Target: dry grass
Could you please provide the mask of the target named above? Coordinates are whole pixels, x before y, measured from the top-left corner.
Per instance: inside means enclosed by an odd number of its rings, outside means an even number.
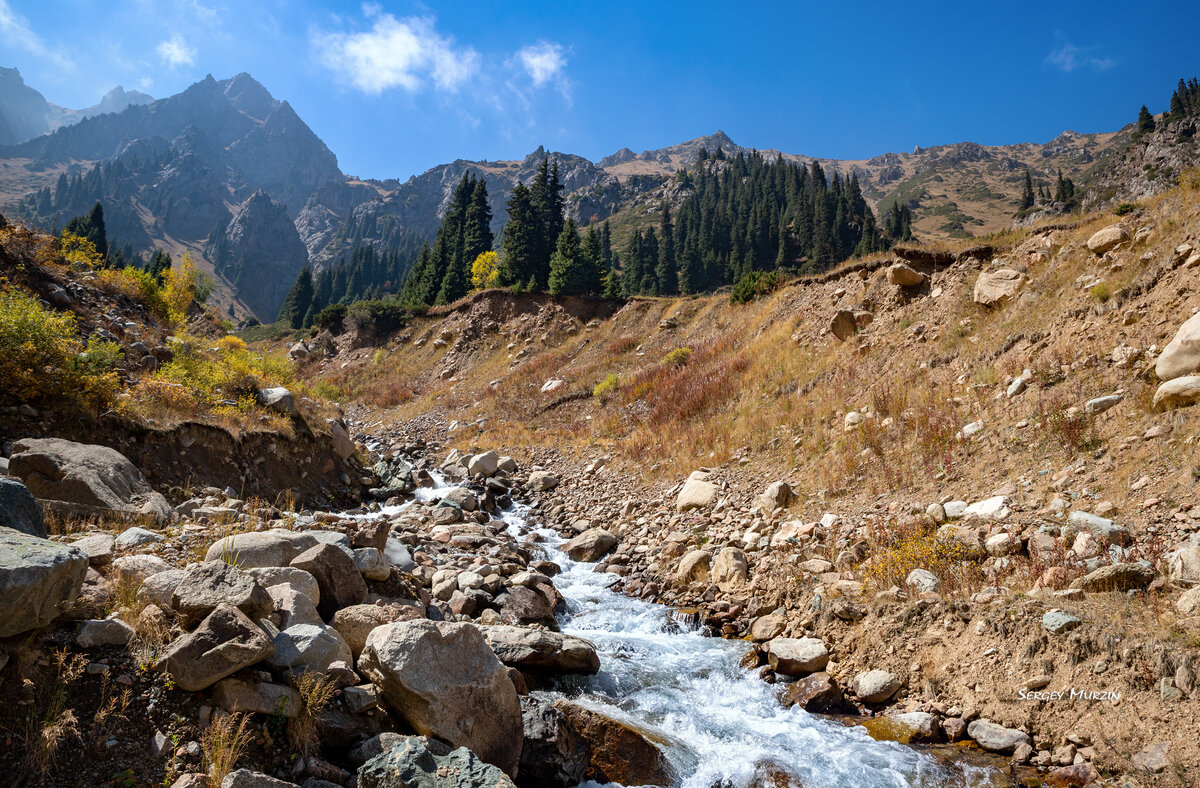
[[[238,762],[251,742],[252,732],[248,727],[249,716],[240,714],[226,714],[214,719],[201,736],[201,749],[207,769],[208,788],[219,788],[225,777],[236,769]]]
[[[318,737],[321,714],[331,700],[336,687],[332,679],[306,670],[296,679],[294,686],[301,698],[300,707],[296,716],[288,720],[287,732],[290,743],[300,754],[307,756],[314,751],[319,743]]]
[[[36,775],[43,777],[55,767],[59,753],[68,740],[79,738],[79,721],[69,703],[73,686],[83,674],[86,660],[81,654],[70,655],[63,649],[56,652],[53,657],[54,675],[43,702],[35,706],[41,709],[40,714],[35,708],[28,721],[25,739],[26,757],[29,769]],[[41,684],[26,678],[26,686]]]

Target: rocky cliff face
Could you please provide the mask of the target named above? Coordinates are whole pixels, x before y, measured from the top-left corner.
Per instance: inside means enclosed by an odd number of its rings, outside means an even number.
[[[119,85],[104,96],[98,104],[78,110],[62,107],[48,102],[40,92],[25,84],[17,68],[0,68],[0,145],[15,145],[51,132],[56,129],[101,114],[122,112],[127,106],[148,104],[154,100],[150,95],[137,91],[126,91]]]
[[[235,287],[241,298],[263,322],[274,321],[287,291],[301,269],[307,262],[307,251],[283,205],[275,202],[263,191],[257,191],[237,209],[222,231],[214,233],[205,251],[219,274]]]
[[[1176,185],[1179,175],[1188,169],[1200,165],[1200,140],[1196,136],[1200,126],[1200,115],[1194,115],[1173,120],[1160,119],[1154,131],[1137,136],[1130,144],[1103,167],[1099,168],[1084,200],[1084,209],[1092,209],[1140,199],[1164,192]]]

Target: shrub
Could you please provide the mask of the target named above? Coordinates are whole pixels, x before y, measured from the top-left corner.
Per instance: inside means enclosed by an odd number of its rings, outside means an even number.
[[[489,250],[479,254],[472,265],[471,282],[472,288],[478,290],[495,287],[499,279],[498,260],[496,252]]]
[[[1137,207],[1136,203],[1124,202],[1118,205],[1113,209],[1113,213],[1117,216],[1124,216],[1133,212]]]
[[[946,588],[964,588],[980,575],[969,548],[959,542],[937,538],[936,531],[919,524],[878,526],[875,534],[876,544],[871,555],[862,567],[863,578],[869,586],[881,590],[896,586],[904,588],[909,573],[916,569],[925,569],[937,576]]]
[[[0,290],[0,378],[4,381],[2,398],[20,402],[47,400],[68,401],[87,406],[103,406],[112,402],[119,388],[119,379],[113,368],[121,361],[120,345],[92,337],[83,348],[77,335],[75,317],[45,309],[35,298],[20,289]]]
[[[185,254],[179,263],[166,270],[164,274],[163,298],[166,305],[169,320],[179,328],[186,324],[187,312],[193,301],[202,301],[198,296],[198,285],[201,275],[189,255]]]
[[[100,287],[110,293],[119,294],[142,303],[155,315],[164,320],[169,319],[168,307],[163,295],[163,292],[153,274],[145,270],[132,267],[121,269],[107,269],[99,272],[98,279]]]
[[[370,328],[380,335],[387,334],[404,327],[407,321],[407,312],[398,302],[379,300],[364,300],[353,303],[347,310],[346,317],[355,328],[361,330]]]
[[[593,396],[605,403],[609,396],[613,394],[619,389],[620,379],[619,375],[614,373],[608,375],[605,379],[596,385],[593,390]]]
[[[771,272],[751,271],[740,278],[733,288],[730,298],[731,304],[743,304],[774,291],[782,284],[782,276],[777,272]]]
[[[665,355],[661,361],[664,365],[685,366],[692,354],[692,350],[686,347],[682,347],[674,350]]]
[[[63,231],[60,241],[60,251],[62,258],[72,271],[78,272],[98,270],[104,267],[104,260],[100,255],[92,241],[68,231]]]
[[[1107,283],[1103,282],[1099,282],[1090,288],[1089,292],[1091,295],[1102,303],[1108,301],[1111,297],[1111,290]]]
[[[347,307],[343,304],[334,304],[326,307],[314,316],[314,324],[318,329],[327,330],[334,334],[341,334],[344,330],[344,322],[347,312]]]

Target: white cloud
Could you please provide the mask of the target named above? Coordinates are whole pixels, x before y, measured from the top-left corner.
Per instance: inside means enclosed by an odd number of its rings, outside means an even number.
[[[314,32],[312,38],[320,62],[362,91],[377,95],[390,88],[399,87],[415,93],[430,84],[441,90],[455,91],[480,71],[480,54],[470,46],[458,46],[452,37],[438,34],[432,17],[411,17],[399,19],[374,5],[364,5],[364,14],[374,22],[370,30],[356,33],[336,33]]]
[[[29,26],[25,19],[13,11],[6,0],[0,0],[0,39],[4,40],[6,45],[16,47],[40,58],[51,60],[63,68],[74,69],[74,63],[60,50],[49,47]]]
[[[563,46],[545,41],[519,49],[515,57],[532,80],[535,87],[539,87],[552,80],[559,80],[564,79],[564,72],[566,65]]]
[[[179,34],[175,34],[169,39],[162,42],[157,46],[156,51],[159,56],[165,63],[174,68],[184,65],[192,65],[195,60],[196,51]]]
[[[1096,47],[1079,47],[1067,40],[1063,40],[1046,57],[1046,62],[1066,73],[1070,73],[1081,68],[1087,68],[1098,72],[1105,71],[1116,65],[1116,61],[1096,53]]]

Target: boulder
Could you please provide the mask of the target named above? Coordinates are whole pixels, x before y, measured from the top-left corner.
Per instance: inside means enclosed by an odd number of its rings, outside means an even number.
[[[585,779],[589,761],[587,744],[565,713],[544,700],[529,695],[522,699],[524,738],[517,780],[522,788],[574,788]]]
[[[546,471],[534,471],[529,474],[528,486],[530,490],[536,492],[542,492],[551,490],[557,487],[560,482],[554,475]]]
[[[558,626],[555,616],[552,586],[547,594],[543,589],[536,589],[520,586],[510,587],[504,596],[500,611],[500,617],[506,624],[543,626],[556,631]]]
[[[266,589],[272,601],[273,607],[273,615],[278,617],[278,624],[281,630],[300,624],[307,624],[318,625],[324,623],[310,597],[298,591],[290,584],[278,584]]]
[[[705,550],[691,550],[681,558],[675,574],[674,581],[684,587],[697,583],[707,584],[710,577],[712,554]]]
[[[171,610],[174,591],[186,574],[185,570],[171,568],[164,571],[154,573],[144,577],[140,582],[137,592],[138,601],[145,604],[152,604],[164,610]],[[117,559],[116,563],[125,559]]]
[[[248,681],[235,678],[226,678],[216,683],[212,690],[212,700],[217,707],[232,713],[256,713],[270,715],[278,715],[289,718],[294,717],[299,713],[301,705],[301,696],[294,688],[268,682]]]
[[[480,626],[486,641],[499,660],[506,665],[530,672],[548,675],[575,674],[593,675],[599,671],[600,661],[594,645],[588,641],[574,636],[549,631],[502,625]]]
[[[1010,510],[1007,496],[995,496],[969,505],[963,512],[962,517],[967,518],[974,518],[997,520],[1002,520],[1008,517]]]
[[[995,271],[981,273],[975,283],[973,295],[974,302],[987,307],[1001,306],[1014,297],[1026,281],[1024,276],[1018,271],[1011,269],[999,269]]]
[[[353,657],[350,647],[336,630],[324,624],[294,624],[273,637],[274,653],[267,660],[274,669],[283,670],[302,668],[324,674],[334,662],[353,663]]]
[[[997,557],[1001,557],[1010,555],[1021,552],[1022,544],[1019,538],[1007,532],[1002,532],[989,537],[985,542],[985,549],[990,556]]]
[[[220,784],[220,788],[298,788],[294,783],[278,779],[262,773],[240,768],[226,775]]]
[[[1119,225],[1112,225],[1096,232],[1087,240],[1087,246],[1090,251],[1099,256],[1114,248],[1121,243],[1130,239],[1127,229]]]
[[[185,626],[191,626],[207,616],[220,604],[227,604],[239,609],[253,621],[267,617],[273,608],[272,598],[265,589],[261,587],[253,577],[221,561],[206,561],[188,567],[173,592],[171,606],[185,620]]]
[[[756,505],[765,517],[769,517],[776,508],[786,508],[791,501],[792,491],[787,482],[777,481],[768,486],[764,492],[756,498]]]
[[[75,547],[59,544],[10,529],[0,529],[0,611],[0,637],[12,636],[48,625],[68,608],[78,597],[88,566],[88,557]]]
[[[134,526],[126,529],[115,537],[114,545],[120,551],[131,551],[137,548],[164,541],[164,537],[162,535],[144,528]]]
[[[1099,568],[1082,577],[1076,579],[1070,584],[1071,588],[1089,592],[1119,591],[1140,590],[1146,588],[1154,579],[1155,573],[1152,569],[1139,563],[1122,563]]]
[[[1190,589],[1182,594],[1175,602],[1175,611],[1182,617],[1191,617],[1200,616],[1200,587]]]
[[[275,529],[267,531],[236,534],[219,540],[207,549],[205,561],[223,560],[242,569],[276,567],[287,567],[296,556],[318,544],[317,538],[310,534],[294,532],[282,529]]]
[[[359,671],[375,683],[389,706],[420,734],[437,737],[455,746],[464,746],[510,775],[517,771],[522,739],[522,721],[518,695],[506,669],[487,644],[478,628],[469,624],[415,620],[382,625],[370,633],[358,662]]]
[[[757,617],[751,624],[749,635],[750,639],[756,642],[768,641],[781,635],[787,624],[786,620],[782,615],[771,614]]]
[[[1182,324],[1171,341],[1162,351],[1155,364],[1155,374],[1161,381],[1169,381],[1180,377],[1193,375],[1200,372],[1200,313],[1197,313]]]
[[[469,475],[474,476],[491,477],[498,471],[500,456],[494,451],[489,451],[484,453],[472,456],[470,460],[467,464],[467,470]]]
[[[243,568],[239,566],[247,574],[254,578],[259,584],[270,592],[271,588],[275,586],[285,585],[291,588],[296,592],[305,596],[315,606],[320,600],[320,590],[316,579],[308,572],[288,566]]]
[[[886,702],[902,687],[902,683],[894,674],[881,670],[870,670],[856,674],[850,687],[861,702],[874,704]]]
[[[1167,559],[1167,572],[1171,580],[1182,585],[1193,585],[1200,584],[1200,547],[1186,547],[1168,554]]]
[[[905,584],[909,591],[917,595],[939,591],[940,586],[940,581],[938,577],[928,570],[919,568],[911,571],[907,577]]]
[[[200,624],[195,631],[180,637],[168,645],[158,661],[159,667],[171,675],[181,688],[190,692],[200,691],[244,668],[257,663],[273,654],[272,641],[258,626],[235,607],[221,603]]]
[[[612,550],[617,544],[617,537],[607,530],[600,528],[591,528],[578,535],[563,545],[562,550],[573,560],[583,562],[595,562]]]
[[[846,341],[857,333],[858,329],[857,320],[853,311],[843,309],[837,311],[831,321],[830,330],[839,341]]]
[[[643,785],[668,786],[673,784],[673,771],[663,752],[641,732],[625,723],[565,700],[558,700],[552,705],[562,712],[581,735],[588,747],[589,758],[586,777],[600,783],[614,782],[630,786]]]
[[[391,573],[392,565],[381,551],[373,547],[355,549],[353,559],[356,567],[365,580],[384,581],[388,579]]]
[[[344,461],[356,453],[357,447],[340,421],[331,419],[326,422],[330,426],[332,446],[338,457]]]
[[[748,561],[745,553],[740,548],[726,547],[721,549],[713,559],[711,570],[711,580],[722,591],[728,593],[742,588],[748,580]]]
[[[84,649],[105,646],[124,646],[128,644],[134,635],[134,630],[126,623],[118,619],[101,619],[99,620],[85,620],[81,622],[75,640],[78,646]]]
[[[292,567],[306,571],[315,578],[320,589],[320,602],[316,607],[326,622],[341,608],[362,603],[366,598],[368,589],[352,557],[340,547],[333,544],[321,543],[295,557],[291,562]]]
[[[712,507],[716,502],[718,490],[717,486],[709,480],[709,473],[697,470],[691,473],[677,496],[676,511],[682,512],[694,509],[707,509]]]
[[[334,615],[330,623],[333,628],[337,630],[349,646],[356,659],[366,645],[367,638],[371,631],[382,625],[395,622],[424,618],[424,613],[416,606],[359,604],[340,609]]]
[[[1161,384],[1156,391],[1153,400],[1153,407],[1166,410],[1190,406],[1200,401],[1200,375],[1186,375],[1173,379]]]
[[[1044,614],[1042,620],[1042,624],[1045,629],[1052,634],[1063,634],[1077,628],[1082,625],[1081,619],[1060,610],[1051,610]]]
[[[516,788],[509,776],[495,766],[485,762],[465,746],[452,750],[443,743],[417,736],[404,736],[359,768],[356,782],[357,788]]]
[[[137,468],[119,452],[104,446],[82,444],[56,438],[31,439],[17,440],[10,458],[10,474],[21,478],[32,494],[38,498],[122,512],[147,514],[159,519],[168,519],[172,510],[163,496],[153,490]]]
[[[817,638],[805,637],[801,638],[776,638],[767,643],[768,662],[776,673],[796,677],[801,677],[824,670],[829,661],[828,649],[825,643]]]
[[[42,509],[30,491],[20,481],[0,475],[0,527],[8,528],[30,536],[45,539],[49,535],[45,526]]]
[[[926,278],[924,274],[903,263],[897,262],[888,268],[886,274],[887,281],[892,284],[902,287],[914,287],[919,286],[924,283]]]
[[[1003,754],[1012,754],[1019,746],[1031,744],[1030,736],[1022,731],[1005,727],[986,719],[978,719],[969,723],[967,730],[967,735],[986,750]]]
[[[287,416],[299,416],[299,411],[292,394],[288,389],[281,387],[273,387],[259,390],[256,395],[256,401],[260,406]]]
[[[106,533],[88,533],[75,541],[71,544],[85,553],[88,557],[90,565],[94,567],[105,567],[112,563],[116,546],[116,541],[113,535]]]
[[[781,699],[781,703],[786,707],[798,706],[812,713],[831,713],[839,711],[845,706],[843,694],[833,677],[823,671],[808,676],[788,686]]]
[[[1117,524],[1112,520],[1080,510],[1071,512],[1068,518],[1069,530],[1074,531],[1083,528],[1099,540],[1107,544],[1125,546],[1133,540],[1128,530]]]

